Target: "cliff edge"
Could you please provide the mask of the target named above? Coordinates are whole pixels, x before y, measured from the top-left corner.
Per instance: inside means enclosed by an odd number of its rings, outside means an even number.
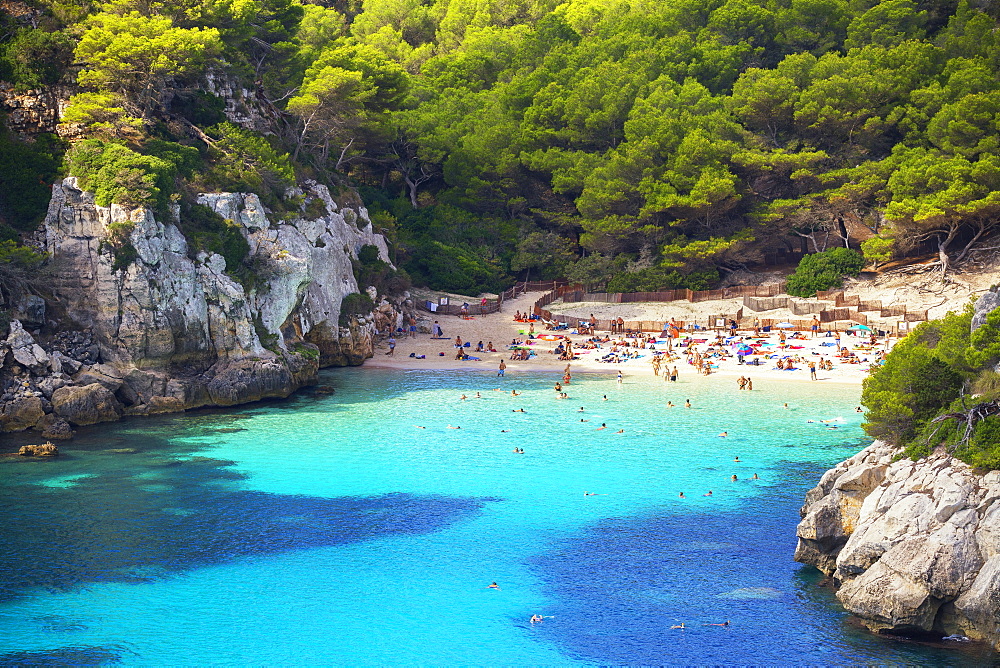
[[[36,428],[47,438],[70,437],[73,427],[135,415],[176,411],[205,406],[226,406],[287,395],[316,380],[319,367],[357,365],[373,354],[374,335],[400,324],[400,305],[382,298],[372,313],[340,318],[344,296],[360,291],[352,268],[362,247],[375,246],[380,259],[389,261],[385,239],[374,231],[363,207],[338,205],[325,186],[309,181],[293,194],[301,204],[301,213],[273,220],[254,193],[204,193],[197,199],[239,230],[251,248],[246,263],[253,268],[252,280],[242,282],[226,269],[226,261],[219,253],[193,252],[180,228],[176,206],[171,220],[159,220],[150,209],[96,206],[93,195],[80,189],[74,177],[55,184],[44,228],[44,249],[50,254],[46,301],[34,297],[20,308],[21,319],[12,321],[7,339],[0,339],[0,374],[4,388],[0,401],[0,427],[4,432]]]

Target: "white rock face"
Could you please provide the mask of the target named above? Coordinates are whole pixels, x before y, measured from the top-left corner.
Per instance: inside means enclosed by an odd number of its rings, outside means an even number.
[[[318,364],[359,364],[372,354],[374,325],[354,322],[350,328],[339,328],[340,303],[345,294],[358,291],[350,260],[365,243],[376,246],[387,259],[385,240],[373,232],[366,211],[338,207],[325,187],[307,183],[305,200],[319,199],[323,215],[311,221],[300,217],[280,222],[270,221],[256,195],[239,193],[202,194],[198,200],[239,225],[251,248],[250,262],[262,279],[249,290],[226,273],[225,258],[215,254],[190,257],[187,241],[175,221],[159,221],[150,210],[95,206],[92,195],[80,190],[74,177],[55,185],[45,225],[46,243],[54,273],[52,288],[64,312],[78,328],[92,331],[104,362],[117,366],[139,413],[147,406],[230,404],[273,396],[284,396],[315,377]],[[109,233],[112,229],[134,247],[135,261],[117,269]],[[37,365],[51,363],[42,351],[12,345],[27,362],[30,353]],[[357,219],[360,228],[344,218]]]
[[[899,451],[878,441],[826,473],[818,486],[809,492],[798,532],[799,540],[795,560],[815,565],[841,585],[837,596],[847,609],[861,618],[872,630],[919,631],[948,635],[956,633],[991,642],[1000,649],[1000,503],[1000,472],[976,473],[968,465],[942,452],[916,462],[906,459],[893,461]]]

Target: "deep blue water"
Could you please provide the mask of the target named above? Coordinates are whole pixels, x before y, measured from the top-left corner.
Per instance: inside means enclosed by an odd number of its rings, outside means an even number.
[[[825,469],[863,447],[856,388],[792,382],[740,393],[725,379],[687,379],[675,385],[637,380],[618,386],[610,375],[574,379],[568,401],[556,401],[549,377],[350,369],[327,372],[327,389],[241,409],[133,420],[85,430],[53,460],[0,459],[0,503],[5,517],[0,545],[0,665],[31,664],[453,665],[862,664],[986,665],[995,657],[977,650],[951,650],[873,636],[850,622],[814,570],[791,561],[801,499]],[[690,398],[694,409],[665,408]],[[816,421],[840,417],[834,430]],[[547,616],[539,625],[527,622],[532,613]]]

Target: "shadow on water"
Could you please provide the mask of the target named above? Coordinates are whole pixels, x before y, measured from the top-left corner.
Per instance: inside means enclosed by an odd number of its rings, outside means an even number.
[[[240,489],[231,482],[242,477],[226,467],[233,463],[210,458],[169,459],[154,450],[132,455],[103,457],[110,463],[98,470],[92,453],[87,476],[67,476],[69,483],[42,479],[37,472],[54,469],[51,461],[4,468],[31,472],[30,478],[11,475],[0,489],[0,504],[8,521],[0,547],[0,602],[8,601],[36,587],[61,592],[88,582],[145,582],[181,571],[241,558],[356,542],[390,535],[431,533],[478,512],[489,499],[460,498],[430,495],[394,494],[371,497],[322,498],[274,494]],[[129,461],[144,462],[141,468],[127,465]]]
[[[117,665],[126,660],[126,655],[134,660],[130,653],[120,647],[112,646],[83,646],[79,647],[67,647],[42,651],[28,651],[0,654],[0,665],[7,667],[34,666],[80,666]]]
[[[640,517],[607,519],[586,529],[573,540],[562,542],[535,559],[532,565],[554,604],[539,613],[554,616],[532,629],[569,656],[597,664],[724,664],[835,665],[885,662],[947,666],[994,665],[997,658],[986,646],[943,648],[872,635],[862,628],[838,605],[831,589],[821,586],[821,573],[792,561],[803,491],[801,479],[812,466],[790,463],[784,466],[778,482],[769,484],[762,498],[741,508],[727,508],[716,513],[672,510]]]

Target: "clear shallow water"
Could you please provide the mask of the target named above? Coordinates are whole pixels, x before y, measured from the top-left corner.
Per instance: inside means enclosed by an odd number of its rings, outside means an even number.
[[[989,663],[994,658],[872,637],[850,625],[814,570],[791,562],[798,507],[825,469],[863,447],[856,388],[792,382],[740,393],[731,379],[698,379],[673,385],[594,376],[575,378],[567,400],[556,400],[548,376],[495,378],[490,372],[409,372],[349,369],[330,372],[323,379],[337,391],[306,393],[291,400],[235,410],[138,420],[88,430],[53,461],[0,460],[0,496],[6,524],[0,549],[0,662],[170,664],[694,664]],[[842,416],[835,431],[813,422]],[[551,616],[539,625],[526,622],[533,613]],[[695,408],[664,408],[690,398]],[[731,627],[702,626],[729,620]]]

